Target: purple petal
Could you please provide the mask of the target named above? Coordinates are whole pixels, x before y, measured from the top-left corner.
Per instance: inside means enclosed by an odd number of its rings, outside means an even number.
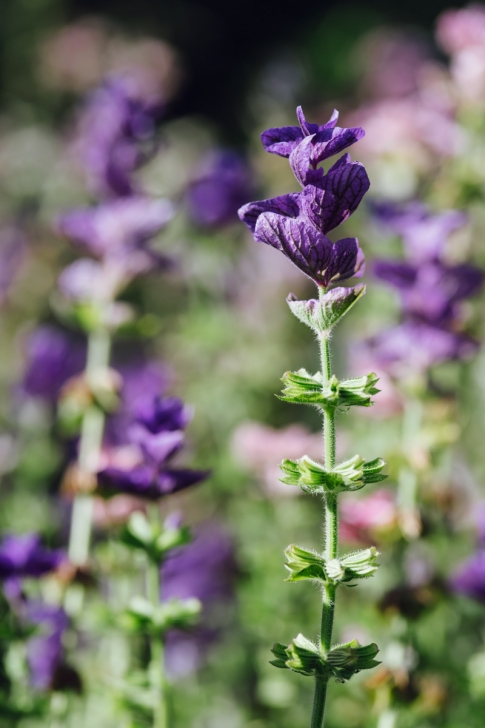
[[[413,286],[417,280],[418,270],[416,266],[398,261],[376,260],[373,267],[373,272],[376,277],[389,283],[399,289],[407,289]]]
[[[157,488],[159,495],[166,495],[180,491],[203,481],[210,475],[210,471],[203,471],[187,469],[173,469],[169,470],[165,470],[157,477]]]
[[[128,437],[131,442],[139,446],[147,459],[152,461],[158,465],[162,464],[182,448],[184,443],[184,435],[183,431],[164,431],[154,434],[149,431],[141,424],[136,423],[129,428]]]
[[[316,282],[325,283],[325,271],[332,259],[332,242],[301,218],[292,219],[271,213],[265,213],[258,218],[255,233],[255,239],[272,246],[284,253],[297,267]]]
[[[128,470],[112,467],[105,468],[97,474],[98,483],[98,487],[101,494],[107,496],[111,496],[117,493],[126,493],[141,497],[145,497],[150,498],[154,497],[154,492],[153,485],[156,473],[153,467],[141,465]]]
[[[250,230],[254,233],[258,217],[263,213],[267,212],[271,212],[290,217],[297,217],[299,214],[299,193],[289,193],[289,194],[265,200],[248,203],[240,208],[238,212],[240,220],[246,224]]]
[[[314,136],[308,136],[294,149],[289,158],[290,165],[294,174],[300,185],[304,187],[309,184],[321,184],[323,180],[323,169],[315,169],[313,165],[313,157],[314,149],[313,142]]]
[[[321,185],[307,185],[302,191],[300,198],[302,213],[320,232],[327,233],[342,223],[355,211],[369,188],[370,184],[365,168],[361,164],[356,162],[348,164],[342,163],[340,159],[331,169],[324,178]]]
[[[361,127],[351,128],[342,128],[336,127],[333,129],[324,128],[315,135],[313,141],[313,149],[312,162],[316,164],[340,152],[344,149],[354,144],[365,135],[365,131]]]
[[[44,548],[37,534],[7,535],[0,546],[0,579],[6,579],[14,577],[31,577],[36,578],[56,569],[66,556],[60,551],[52,551]]]
[[[327,270],[325,277],[325,282],[327,286],[331,281],[344,280],[356,275],[362,275],[364,261],[362,252],[361,252],[356,238],[345,238],[336,242],[333,247],[333,259]]]
[[[287,126],[289,127],[274,128],[264,131],[261,135],[261,140],[265,151],[285,157],[289,157],[293,150],[303,138],[303,134],[300,128],[296,126]]]
[[[485,603],[485,550],[481,549],[462,564],[455,572],[449,580],[450,585],[453,591],[470,597],[480,602]]]
[[[302,132],[304,136],[308,136],[314,134],[319,131],[320,128],[318,124],[306,122],[306,120],[301,106],[298,106],[296,112],[297,116],[300,126]]]
[[[145,401],[143,408],[138,411],[137,420],[147,428],[151,433],[155,434],[164,431],[183,430],[189,423],[192,418],[192,410],[188,407],[177,397],[163,397],[157,396]]]
[[[328,122],[321,127],[322,128],[334,128],[336,125],[338,121],[339,116],[339,112],[335,109],[334,109],[330,118]]]

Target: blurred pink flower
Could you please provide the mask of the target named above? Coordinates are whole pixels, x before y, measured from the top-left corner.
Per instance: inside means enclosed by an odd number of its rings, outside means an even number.
[[[398,513],[395,496],[391,491],[382,488],[363,498],[358,498],[351,496],[342,498],[340,504],[340,536],[343,541],[357,542],[363,544],[372,544],[380,534],[393,530],[397,525]]]
[[[321,435],[312,433],[303,426],[298,424],[279,429],[275,429],[256,422],[247,422],[240,425],[233,434],[232,449],[235,457],[244,467],[258,475],[264,490],[268,496],[278,496],[282,495],[295,496],[301,493],[298,488],[281,483],[278,479],[280,475],[279,463],[285,458],[296,459],[306,454],[315,459],[321,458],[323,446]]]
[[[443,12],[438,18],[436,28],[436,37],[443,50],[450,55],[452,55],[473,46],[483,47],[485,44],[485,6],[478,4],[471,4],[466,7],[461,9],[449,9]]]
[[[418,89],[418,78],[423,65],[430,57],[430,48],[423,38],[416,33],[407,32],[386,28],[379,28],[365,36],[359,46],[356,57],[360,69],[364,74],[363,87],[369,95],[379,98],[402,97],[410,94]]]

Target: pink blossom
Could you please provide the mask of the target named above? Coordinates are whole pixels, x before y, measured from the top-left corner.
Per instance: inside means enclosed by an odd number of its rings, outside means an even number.
[[[395,498],[391,491],[382,488],[363,498],[350,497],[342,498],[340,506],[340,536],[342,540],[367,544],[371,544],[380,533],[392,531],[397,524],[398,513]]]

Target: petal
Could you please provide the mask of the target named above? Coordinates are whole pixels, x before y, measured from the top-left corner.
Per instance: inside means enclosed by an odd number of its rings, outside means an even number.
[[[109,496],[114,495],[119,492],[127,493],[143,497],[152,497],[152,490],[155,475],[154,468],[141,465],[129,470],[124,470],[119,468],[109,467],[101,471],[97,474],[98,484],[98,488],[102,495]]]
[[[314,143],[313,163],[318,163],[340,152],[344,149],[354,144],[366,134],[361,127],[351,128],[344,128],[336,127],[333,129],[326,128],[315,134]]]
[[[290,165],[295,176],[299,183],[304,187],[309,184],[320,184],[323,180],[323,169],[315,169],[313,166],[312,157],[314,150],[313,143],[314,135],[305,138],[292,152],[289,158]]]
[[[332,281],[343,280],[347,279],[353,276],[362,269],[363,263],[363,254],[358,255],[360,250],[357,238],[345,238],[336,242],[333,247],[333,259],[328,268],[325,278],[325,282],[328,283]]]
[[[300,211],[299,206],[299,193],[289,193],[289,194],[265,200],[248,203],[240,208],[238,212],[240,220],[246,224],[253,234],[254,232],[257,220],[260,215],[265,212],[271,212],[290,217],[297,217]]]
[[[136,423],[130,427],[128,434],[129,440],[140,447],[146,457],[158,465],[162,464],[183,447],[184,441],[184,435],[183,431],[163,431],[155,434],[146,429],[143,425]]]
[[[204,480],[210,475],[210,471],[203,471],[187,469],[174,469],[164,471],[157,477],[157,489],[160,495],[167,495],[179,491],[196,484]]]
[[[320,129],[327,128],[334,128],[336,125],[338,121],[339,115],[339,113],[335,108],[328,122],[320,127]]]
[[[296,112],[297,116],[300,126],[302,132],[305,137],[309,135],[314,134],[319,131],[319,125],[317,124],[306,122],[306,120],[301,106],[298,106]]]
[[[255,239],[272,246],[284,253],[297,267],[316,282],[324,281],[324,273],[332,258],[332,242],[301,218],[287,218],[271,213],[265,213],[259,217],[255,231]]]
[[[370,184],[365,168],[358,162],[348,164],[342,163],[340,159],[325,176],[321,185],[307,185],[302,192],[300,201],[302,212],[317,229],[325,234],[342,223],[355,211],[369,188]]]
[[[299,126],[289,126],[288,127],[274,128],[264,131],[261,135],[261,140],[265,151],[285,157],[289,157],[292,151],[303,138],[303,134]]]
[[[374,262],[373,272],[376,277],[389,283],[399,289],[409,289],[416,283],[418,272],[417,266],[397,261],[378,260]]]

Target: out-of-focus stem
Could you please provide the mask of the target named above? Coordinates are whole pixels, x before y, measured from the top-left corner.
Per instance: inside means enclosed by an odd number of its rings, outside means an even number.
[[[325,558],[329,560],[337,557],[338,549],[338,518],[337,499],[335,495],[327,494],[325,500],[325,545],[324,550]],[[325,585],[322,595],[322,611],[320,641],[322,652],[327,652],[331,647],[335,605],[336,587],[329,585]],[[336,452],[335,425],[335,413],[332,408],[324,411],[324,441],[325,463],[326,468],[330,469],[335,466]],[[317,676],[316,680],[314,700],[311,724],[311,728],[323,728],[328,679]],[[329,342],[328,337],[322,335],[320,339],[320,348],[323,379],[327,381],[331,379],[331,362]]]
[[[153,700],[153,728],[168,728],[168,708],[166,690],[164,659],[164,644],[162,635],[152,635],[150,647],[151,651],[151,657],[149,669]],[[161,600],[161,580],[159,564],[149,559],[147,575],[147,585],[148,597],[155,608],[159,607]],[[159,523],[159,512],[158,505],[153,505],[150,509],[150,521]]]
[[[91,476],[98,470],[105,420],[105,414],[96,403],[92,403],[86,411],[83,418],[79,444],[78,465],[81,472]],[[88,561],[91,533],[93,500],[90,494],[78,494],[74,500],[71,519],[71,525],[68,550],[69,560],[76,566],[83,566]],[[101,374],[108,368],[110,355],[111,343],[109,332],[104,329],[98,329],[90,334],[88,341],[88,349],[85,376],[89,385]],[[70,589],[66,597],[66,607],[70,613],[80,610],[82,604],[82,590]]]
[[[397,500],[400,514],[400,524],[402,532],[409,539],[417,538],[420,534],[421,526],[417,504],[417,492],[418,480],[416,470],[407,462],[399,470]],[[402,428],[402,441],[403,451],[407,456],[411,453],[421,427],[422,415],[422,402],[414,396],[405,405]]]

